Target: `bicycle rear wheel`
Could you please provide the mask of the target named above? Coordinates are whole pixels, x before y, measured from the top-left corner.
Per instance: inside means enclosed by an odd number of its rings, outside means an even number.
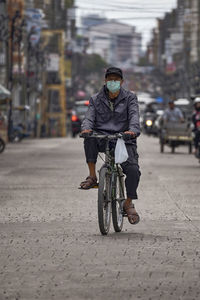
[[[111,208],[110,189],[110,175],[108,175],[106,167],[102,167],[100,170],[99,177],[98,200],[98,216],[99,228],[102,235],[107,235],[109,231],[110,227],[111,215]]]
[[[123,225],[123,209],[124,191],[124,178],[122,173],[121,171],[119,176],[118,174],[115,178],[115,189],[114,198],[112,202],[112,217],[113,225],[115,232],[121,232]]]

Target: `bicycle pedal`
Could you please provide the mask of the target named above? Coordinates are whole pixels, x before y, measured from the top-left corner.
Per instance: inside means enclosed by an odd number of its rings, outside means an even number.
[[[128,215],[127,214],[123,212],[123,214],[122,212],[123,217],[128,217]]]
[[[91,188],[98,189],[99,185],[98,184],[94,186]]]

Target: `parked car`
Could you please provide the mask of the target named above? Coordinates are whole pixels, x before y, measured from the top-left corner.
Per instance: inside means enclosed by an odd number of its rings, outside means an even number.
[[[71,134],[74,139],[81,131],[81,124],[88,109],[89,101],[90,100],[79,100],[81,101],[76,101],[74,107],[72,111],[71,118]]]

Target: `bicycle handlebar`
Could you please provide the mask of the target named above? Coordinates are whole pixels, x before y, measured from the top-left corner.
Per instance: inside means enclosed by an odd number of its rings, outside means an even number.
[[[122,132],[121,133],[117,133],[112,135],[99,134],[95,132],[90,132],[90,133],[85,135],[81,134],[79,135],[81,139],[82,138],[99,138],[111,140],[114,139],[123,138],[125,140],[135,139],[136,137],[136,135],[126,134]]]

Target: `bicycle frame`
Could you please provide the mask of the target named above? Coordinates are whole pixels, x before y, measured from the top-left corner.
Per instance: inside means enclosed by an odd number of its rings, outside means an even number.
[[[117,176],[119,177],[119,181],[120,187],[123,195],[123,199],[117,199],[121,201],[125,200],[124,190],[121,179],[124,175],[122,174],[118,164],[115,164],[114,159],[114,158],[110,152],[109,142],[110,138],[107,138],[106,140],[105,159],[105,164],[107,168],[108,172],[108,175],[111,176],[111,180],[110,184],[112,188],[108,191],[110,192],[109,197],[109,201],[114,201],[115,195],[115,187],[116,189],[115,182],[116,184],[115,177]]]

